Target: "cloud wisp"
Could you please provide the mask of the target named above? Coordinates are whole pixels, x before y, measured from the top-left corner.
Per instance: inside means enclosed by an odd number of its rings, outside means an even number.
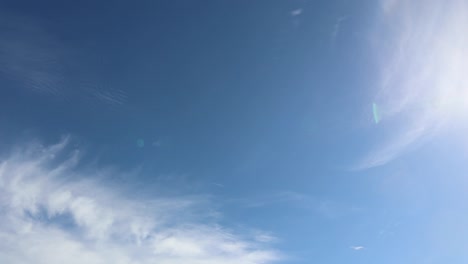
[[[366,248],[362,246],[351,246],[350,248],[353,250],[358,251],[363,250]]]
[[[333,45],[335,44],[337,39],[340,32],[341,27],[342,23],[348,19],[348,17],[346,16],[342,16],[338,18],[337,18],[335,23],[333,27],[333,29],[331,35],[331,41]]]
[[[131,198],[115,188],[111,188],[92,178],[101,177],[102,168],[80,169],[78,165],[80,160],[78,151],[68,151],[69,145],[66,140],[56,145],[48,147],[30,145],[3,156],[0,163],[0,262],[13,264],[26,263],[50,264],[71,263],[105,264],[109,263],[128,264],[140,264],[155,263],[166,264],[185,263],[189,264],[230,263],[258,264],[275,262],[281,257],[278,252],[269,248],[272,237],[259,239],[238,234],[207,219],[202,214],[195,216],[208,205],[197,199],[182,197],[156,197],[150,200],[135,197]]]
[[[296,9],[290,12],[291,16],[298,16],[302,14],[303,10],[302,8],[298,8],[300,9]]]
[[[383,165],[391,161],[409,149],[447,128],[452,123],[467,120],[468,106],[468,48],[468,4],[465,0],[444,1],[440,0],[416,1],[382,0],[381,7],[373,40],[376,52],[375,57],[378,62],[380,75],[377,81],[377,89],[374,103],[379,106],[380,121],[379,126],[383,126],[388,133],[385,144],[381,145],[359,164],[359,169],[363,169]]]

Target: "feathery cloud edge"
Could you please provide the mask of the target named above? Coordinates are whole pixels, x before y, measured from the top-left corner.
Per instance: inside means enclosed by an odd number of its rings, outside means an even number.
[[[101,264],[110,263],[125,264],[129,263],[136,264],[156,263],[165,264],[185,263],[189,264],[240,263],[250,264],[271,263],[280,259],[281,255],[278,251],[270,249],[269,242],[274,238],[260,233],[251,238],[244,237],[216,224],[201,223],[191,218],[181,219],[185,211],[198,210],[196,201],[184,198],[167,198],[157,197],[150,201],[128,198],[92,179],[93,175],[84,175],[78,165],[81,156],[78,151],[67,151],[68,141],[66,139],[55,145],[47,147],[27,145],[1,158],[0,166],[0,262],[13,264],[20,263],[36,263],[41,264],[76,263]]]

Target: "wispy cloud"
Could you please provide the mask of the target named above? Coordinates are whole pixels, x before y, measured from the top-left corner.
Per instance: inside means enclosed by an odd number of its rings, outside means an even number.
[[[186,263],[190,264],[213,263],[243,263],[247,264],[270,263],[279,259],[281,254],[269,248],[269,243],[274,238],[262,233],[249,237],[227,229],[203,216],[203,210],[208,211],[206,200],[187,197],[154,197],[150,200],[129,196],[123,189],[111,188],[92,179],[101,177],[102,168],[86,169],[79,169],[80,155],[79,151],[68,151],[69,145],[66,140],[56,145],[47,147],[29,145],[4,156],[0,164],[0,262],[13,264],[26,263],[50,264],[61,263],[78,263],[101,264],[107,263],[134,264],[159,263],[164,264]]]
[[[106,90],[96,90],[92,92],[95,97],[103,102],[113,105],[122,105],[126,102],[127,96],[125,92],[121,90],[117,90],[110,89]]]
[[[127,101],[127,93],[121,89],[112,87],[102,76],[96,76],[96,73],[88,69],[89,65],[98,63],[93,59],[83,55],[83,47],[71,47],[65,44],[50,30],[45,22],[39,19],[17,14],[0,12],[0,77],[9,82],[5,88],[18,88],[44,95],[49,95],[57,98],[78,101],[83,100],[113,106],[123,106]]]
[[[64,69],[63,63],[64,57],[62,52],[63,48],[56,38],[46,30],[39,26],[40,22],[24,16],[6,14],[3,11],[0,15],[0,76],[20,86],[40,93],[51,94],[55,96],[61,96],[65,87],[63,71]]]
[[[468,70],[468,19],[468,3],[463,0],[446,1],[438,0],[424,1],[424,5],[417,1],[383,0],[381,4],[381,10],[374,37],[374,42],[376,49],[375,57],[380,65],[380,76],[377,82],[377,90],[374,102],[378,105],[381,122],[377,125],[385,127],[385,131],[389,131],[385,142],[374,151],[359,164],[360,169],[373,167],[385,164],[397,157],[411,147],[447,128],[449,123],[467,120],[468,106],[468,78],[466,74]]]
[[[312,212],[319,216],[330,219],[336,219],[347,215],[360,213],[365,209],[361,207],[343,202],[333,201],[326,198],[321,198],[298,192],[292,191],[278,191],[254,195],[250,196],[246,195],[242,198],[230,199],[225,202],[232,204],[230,206],[239,206],[245,209],[257,209],[266,207],[277,208],[281,206],[285,206],[290,209]]]
[[[316,204],[318,202],[315,198],[308,195],[292,191],[278,191],[278,192],[259,194],[253,196],[231,199],[227,201],[236,204],[246,208],[256,208],[287,203],[290,203],[298,205],[301,207],[306,206],[308,207]]]
[[[292,11],[291,12],[291,16],[298,16],[302,14],[303,10],[302,8],[298,8],[300,9],[296,9]]]
[[[345,16],[342,16],[337,18],[332,30],[331,37],[332,44],[335,44],[336,41],[340,32],[342,22],[349,18]]]
[[[365,247],[361,246],[352,246],[350,247],[352,250],[359,251],[365,249]]]

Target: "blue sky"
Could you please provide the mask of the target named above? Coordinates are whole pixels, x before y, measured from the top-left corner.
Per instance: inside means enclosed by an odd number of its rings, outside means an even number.
[[[465,0],[298,1],[122,1],[5,1],[0,6],[0,263],[47,263],[133,264],[287,263],[467,263],[468,221],[467,191],[468,125],[468,35],[468,4]]]

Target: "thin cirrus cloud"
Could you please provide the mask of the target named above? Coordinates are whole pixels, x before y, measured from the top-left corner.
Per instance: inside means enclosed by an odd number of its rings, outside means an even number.
[[[86,48],[66,45],[50,30],[45,22],[39,19],[17,14],[0,12],[0,78],[9,81],[5,88],[19,87],[24,90],[65,100],[73,101],[77,99],[84,100],[92,104],[116,106],[123,106],[127,101],[128,96],[126,91],[112,87],[119,84],[106,82],[103,77],[88,69],[90,65],[96,64],[106,68],[100,61],[106,58],[92,58],[86,54]]]
[[[440,0],[418,1],[386,0],[380,2],[380,9],[373,36],[372,41],[375,46],[375,58],[379,65],[379,76],[376,84],[377,89],[374,103],[378,106],[381,120],[378,125],[388,132],[385,142],[373,151],[358,165],[358,169],[364,169],[383,165],[393,160],[409,149],[416,146],[447,128],[452,123],[467,119],[468,107],[468,48],[468,2],[462,0],[446,1]]]
[[[207,206],[203,199],[179,197],[165,198],[161,197],[148,200],[128,198],[115,188],[107,187],[92,179],[102,173],[102,168],[88,169],[78,169],[80,153],[67,151],[69,145],[65,139],[57,145],[46,147],[29,145],[3,157],[0,163],[0,262],[13,264],[26,263],[50,264],[71,263],[105,264],[109,263],[128,264],[138,264],[155,263],[166,264],[185,263],[189,264],[212,263],[241,263],[250,264],[271,263],[280,259],[280,253],[270,248],[274,237],[260,232],[251,237],[233,232],[215,223],[208,224],[206,219],[201,223],[200,219],[206,218],[202,215],[197,218],[196,214]]]
[[[64,71],[64,48],[58,40],[49,32],[40,25],[40,21],[24,16],[7,14],[0,11],[0,76],[4,79],[24,88],[33,91],[45,94],[61,97],[66,87]]]

